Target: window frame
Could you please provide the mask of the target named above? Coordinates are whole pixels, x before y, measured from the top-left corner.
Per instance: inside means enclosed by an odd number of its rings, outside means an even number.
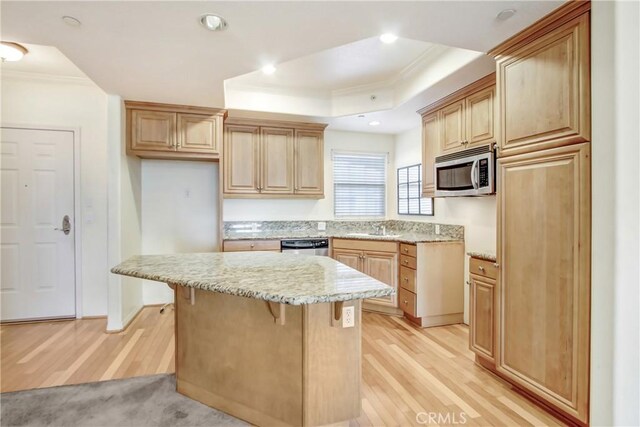
[[[422,197],[422,164],[418,163],[397,168],[396,173],[396,183],[397,187],[396,200],[396,210],[398,215],[409,216],[435,216],[435,205],[433,197]],[[421,199],[431,199],[431,213],[421,213]],[[409,181],[408,169],[418,167],[417,181]],[[419,197],[410,197],[409,192],[410,184],[418,184]],[[411,213],[409,207],[409,201],[417,199],[418,201],[418,213]],[[407,185],[407,198],[400,198],[400,185]],[[400,200],[407,201],[407,213],[400,213]],[[401,183],[400,179],[400,174],[402,170],[407,170],[407,182]]]
[[[388,214],[388,188],[389,166],[389,152],[373,151],[362,151],[340,150],[331,150],[332,170],[333,198],[333,214],[335,219],[346,220],[375,220],[386,219]],[[344,155],[378,157],[384,158],[384,174],[383,178],[384,192],[383,212],[381,216],[363,215],[337,215],[336,190],[336,185],[335,174],[335,159],[336,155]]]

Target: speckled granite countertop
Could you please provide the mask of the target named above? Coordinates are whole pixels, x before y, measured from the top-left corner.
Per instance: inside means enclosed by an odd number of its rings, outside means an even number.
[[[395,241],[405,243],[451,242],[462,241],[464,239],[440,234],[412,233],[404,233],[394,234],[390,232],[386,235],[373,235],[360,233],[346,232],[318,232],[316,233],[307,231],[303,232],[280,230],[267,230],[256,232],[229,232],[224,234],[224,240],[259,240],[263,239],[268,240],[295,239],[320,238],[338,238],[368,240]]]
[[[216,292],[294,305],[343,301],[386,296],[394,294],[394,289],[378,281],[328,257],[261,252],[234,252],[226,253],[183,254],[135,256],[113,268],[112,273]]]
[[[488,261],[495,262],[496,262],[497,258],[495,254],[491,252],[486,251],[480,252],[474,251],[470,251],[466,253],[468,256]]]

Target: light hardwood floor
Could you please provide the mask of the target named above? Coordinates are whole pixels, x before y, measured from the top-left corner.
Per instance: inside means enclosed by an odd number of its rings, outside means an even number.
[[[563,425],[514,391],[506,384],[475,364],[473,355],[468,349],[468,328],[463,325],[419,329],[400,318],[370,313],[363,313],[363,410],[359,419],[351,421],[351,426],[397,426],[420,425],[415,417],[420,413],[420,421],[429,421],[429,413],[433,413],[430,425],[445,425],[463,422],[460,412],[464,412],[465,425],[541,426]],[[1,392],[174,372],[173,314],[170,310],[161,315],[156,307],[146,307],[124,333],[104,334],[105,320],[99,319],[0,326],[1,357],[0,362],[0,388]]]

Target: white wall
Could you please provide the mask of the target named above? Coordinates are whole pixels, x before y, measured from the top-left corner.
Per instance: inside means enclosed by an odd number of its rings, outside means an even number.
[[[124,110],[121,98],[110,94],[108,98],[108,160],[109,170],[108,215],[109,219],[108,248],[108,265],[111,267],[141,252],[141,196],[140,159],[126,155],[124,128]],[[142,307],[142,280],[109,273],[109,281],[107,331],[117,331],[123,329],[133,318]]]
[[[387,216],[395,210],[396,177],[394,163],[394,137],[390,135],[326,130],[324,140],[325,144],[324,167],[325,189],[325,198],[320,200],[304,199],[299,200],[291,199],[265,199],[261,200],[241,199],[224,199],[224,221],[290,220],[326,220],[334,218],[333,199],[333,178],[331,154],[332,150],[374,152],[389,152],[387,198]]]
[[[461,225],[465,226],[465,245],[466,251],[475,251],[496,253],[496,196],[485,196],[472,198],[465,197],[457,198],[434,198],[434,216],[418,216],[398,215],[395,207],[393,218],[409,220]],[[396,167],[401,167],[421,163],[421,128],[419,127],[397,135],[395,151]],[[468,286],[465,286],[465,310],[464,319],[468,324]],[[465,281],[468,280],[468,257],[465,256]]]
[[[639,27],[640,7],[638,2],[613,2],[597,1],[592,3],[592,160],[592,239],[591,404],[591,421],[593,425],[640,425],[640,349],[639,272],[640,258],[639,243],[640,200],[638,186],[640,182],[638,163],[640,159],[638,118],[640,114],[639,101]]]
[[[219,163],[158,160],[142,160],[141,176],[142,186],[142,254],[149,254],[200,252],[218,251],[218,224],[219,214],[218,203]],[[145,281],[143,287],[143,301],[145,305],[172,302],[173,293],[164,283]]]
[[[106,315],[107,311],[107,283],[108,277],[107,252],[107,95],[94,84],[86,80],[44,76],[40,77],[22,76],[18,73],[2,74],[2,123],[30,126],[45,126],[75,128],[80,128],[80,201],[81,207],[80,218],[76,218],[76,223],[81,223],[81,253],[78,257],[82,272],[78,282],[82,287],[81,315],[86,316]]]

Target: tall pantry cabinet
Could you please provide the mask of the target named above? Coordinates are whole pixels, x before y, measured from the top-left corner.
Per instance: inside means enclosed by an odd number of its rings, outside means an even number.
[[[581,424],[589,423],[590,250],[591,200],[589,25],[590,2],[577,1],[568,3],[493,50],[497,63],[496,83],[498,107],[498,162],[497,169],[498,229],[497,258],[499,273],[495,371],[561,415]]]

